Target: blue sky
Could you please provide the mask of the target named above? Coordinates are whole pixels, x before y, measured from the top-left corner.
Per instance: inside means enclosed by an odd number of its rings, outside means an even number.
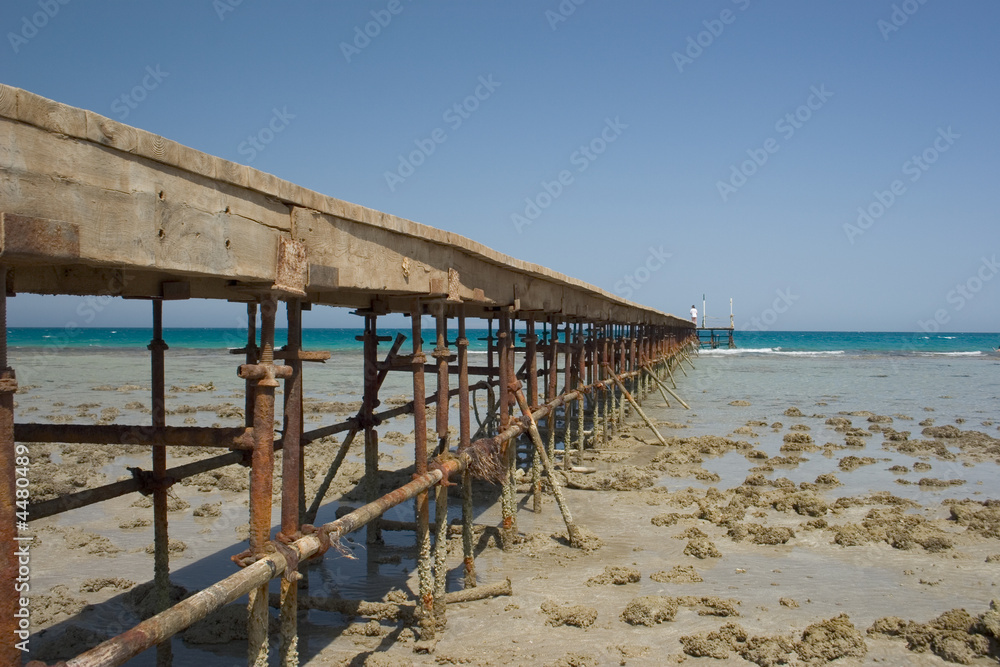
[[[733,297],[737,327],[756,329],[997,331],[1000,300],[997,159],[1000,155],[999,5],[988,0],[842,0],[825,2],[725,0],[679,2],[574,0],[494,3],[416,0],[268,3],[252,0],[87,3],[80,0],[6,0],[0,8],[0,81],[149,130],[211,154],[238,161],[323,193],[465,235],[510,255],[547,266],[644,304],[683,316],[706,295],[710,322],[725,324]],[[10,301],[10,324],[60,326],[79,299],[18,297]],[[227,325],[236,316],[214,303],[168,310],[168,325]],[[114,303],[99,314],[96,326],[147,325],[148,303]],[[357,319],[338,309],[317,309],[306,320],[313,326],[357,325]]]

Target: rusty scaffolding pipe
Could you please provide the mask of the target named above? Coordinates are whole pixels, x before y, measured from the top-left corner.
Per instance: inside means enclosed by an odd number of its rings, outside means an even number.
[[[418,398],[425,396],[424,364],[426,360],[422,346],[421,324],[422,306],[419,299],[415,299],[411,309],[412,339],[412,368],[414,407],[413,413],[415,477],[427,476],[426,407]],[[417,524],[418,576],[418,591],[421,612],[420,633],[421,640],[431,640],[434,635],[433,612],[433,579],[430,555],[429,516],[429,497],[427,491],[427,486],[416,495],[415,510]]]
[[[168,507],[168,487],[172,482],[166,478],[166,447],[156,447],[154,442],[152,453],[152,498],[154,521],[154,611],[161,612],[170,606],[169,556]],[[153,322],[153,337],[148,346],[151,354],[151,419],[154,428],[163,428],[165,424],[165,351],[169,348],[163,339],[162,300],[154,300],[152,304]],[[158,667],[168,667],[172,662],[172,648],[169,640],[156,647],[156,663]]]
[[[278,377],[288,378],[292,370],[286,366],[274,366],[274,335],[277,300],[272,293],[261,298],[260,364],[244,365],[239,370],[239,375],[248,380],[256,380],[253,425],[254,444],[250,477],[250,513],[249,556],[256,557],[263,553],[269,538],[271,519],[274,460],[274,400]],[[265,584],[250,592],[248,608],[248,664],[252,667],[265,667],[268,662],[268,592]]]
[[[364,382],[362,407],[359,413],[359,425],[364,429],[364,458],[365,466],[364,489],[365,499],[370,502],[378,496],[379,483],[378,440],[377,423],[374,417],[374,410],[379,404],[378,394],[381,383],[378,368],[378,345],[381,339],[377,333],[377,314],[366,314],[364,334],[361,338],[363,345]],[[366,544],[371,545],[383,542],[377,520],[367,529]],[[349,441],[345,438],[344,449],[349,445]]]
[[[460,310],[458,318],[458,337],[456,343],[458,350],[460,439],[457,452],[462,453],[470,446],[470,435],[471,428],[469,411],[470,407],[470,394],[469,379],[467,371],[469,342],[466,335],[466,325],[464,311]],[[464,588],[472,588],[476,586],[476,580],[473,543],[473,519],[472,478],[467,469],[462,471],[462,494],[463,498],[462,519]]]
[[[437,362],[437,386],[438,398],[435,424],[438,441],[436,452],[438,456],[447,454],[451,448],[448,427],[449,407],[449,365],[450,353],[448,347],[447,333],[448,329],[446,309],[444,302],[438,302],[435,306],[436,344],[433,355]],[[448,490],[446,485],[437,485],[435,492],[435,517],[436,527],[434,545],[434,576],[433,605],[435,631],[443,628],[445,623],[446,609],[445,597],[447,572]]]
[[[15,590],[19,567],[17,551],[30,551],[30,541],[19,541],[17,525],[17,451],[14,430],[14,397],[17,387],[14,370],[7,365],[7,334],[6,317],[7,267],[0,265],[0,544],[0,580],[5,588],[0,591],[0,630],[3,634],[3,639],[0,643],[0,660],[5,665],[17,666],[21,664],[22,651],[17,647],[17,640],[21,639],[27,646],[30,620],[25,619],[25,626],[21,628],[19,616],[22,608],[27,615],[27,607],[20,607],[20,597]]]
[[[503,550],[507,550],[513,547],[517,532],[516,521],[516,508],[514,472],[516,465],[516,442],[508,442],[503,451],[501,464],[504,470],[501,494],[501,541]],[[499,424],[501,431],[506,430],[510,423],[511,396],[509,386],[514,374],[512,344],[512,331],[509,315],[505,313],[501,315],[498,336],[498,360],[500,384],[499,399],[500,413]]]
[[[302,344],[301,301],[294,299],[286,301],[287,323],[287,341],[283,356],[290,370],[289,377],[285,380],[283,445],[282,452],[281,527],[277,539],[286,544],[300,537],[300,498],[302,491],[302,474],[303,468],[301,436],[302,432],[302,398],[303,386],[301,348]],[[279,667],[299,667],[297,622],[298,602],[298,577],[297,572],[282,578],[279,596],[280,622]]]

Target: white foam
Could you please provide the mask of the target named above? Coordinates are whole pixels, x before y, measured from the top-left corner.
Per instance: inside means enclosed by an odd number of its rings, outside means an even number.
[[[963,351],[961,352],[917,352],[918,356],[982,356],[982,351]]]
[[[842,350],[818,351],[786,351],[779,347],[775,348],[749,348],[727,349],[706,349],[701,351],[700,354],[709,355],[727,355],[750,354],[796,356],[824,356],[841,355],[846,353]]]
[[[842,355],[846,352],[842,350],[834,350],[830,351],[776,351],[775,354],[793,356],[825,356]]]

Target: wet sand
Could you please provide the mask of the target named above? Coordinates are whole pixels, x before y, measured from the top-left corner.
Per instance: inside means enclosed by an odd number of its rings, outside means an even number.
[[[519,494],[519,544],[503,552],[490,529],[480,533],[476,569],[482,584],[511,578],[513,596],[451,605],[433,653],[416,653],[415,629],[401,620],[350,618],[336,612],[309,611],[300,614],[302,664],[640,665],[805,664],[950,664],[993,664],[1000,616],[990,611],[1000,569],[1000,509],[988,480],[995,476],[1000,449],[995,423],[965,421],[942,407],[912,405],[909,413],[882,414],[844,398],[804,397],[794,405],[758,407],[741,395],[723,396],[729,412],[698,416],[698,396],[686,395],[683,381],[679,390],[696,410],[669,409],[653,394],[643,404],[671,445],[661,448],[650,430],[634,423],[584,462],[597,473],[559,475],[576,522],[594,537],[586,551],[570,547],[553,497],[546,494],[542,514],[532,514],[530,496]],[[35,659],[66,657],[134,624],[143,613],[142,583],[151,578],[149,500],[132,496],[36,522],[32,580]],[[174,486],[170,519],[173,580],[189,591],[208,585],[233,570],[227,556],[244,548],[246,513],[246,470],[235,465]],[[365,549],[363,532],[343,542],[357,561],[328,553],[323,564],[309,568],[310,595],[412,602],[416,588],[412,532],[386,533],[387,546]],[[54,493],[116,480],[128,465],[147,465],[148,453],[141,448],[37,445],[32,447],[34,494]],[[174,640],[176,665],[246,663],[242,610],[234,607]],[[18,397],[20,411],[35,405],[45,418],[142,423],[142,385],[95,388],[90,395],[119,396],[118,414],[104,413],[108,402],[88,397],[72,405],[46,407],[30,386]],[[236,426],[242,402],[230,388],[202,383],[174,386],[171,419]],[[382,436],[382,465],[400,471],[386,476],[386,488],[407,477],[409,419],[387,423]],[[362,463],[352,455],[327,497],[356,503]],[[350,394],[313,400],[306,412],[327,422],[355,411]],[[308,498],[324,472],[318,461],[331,459],[337,444],[332,439],[309,448]],[[477,525],[499,524],[495,488],[480,489]],[[450,540],[449,591],[459,588],[461,539]],[[213,452],[171,450],[171,466]],[[412,509],[394,509],[389,518],[410,520]],[[338,503],[329,504],[318,519],[331,520]],[[153,664],[151,652],[133,664]]]

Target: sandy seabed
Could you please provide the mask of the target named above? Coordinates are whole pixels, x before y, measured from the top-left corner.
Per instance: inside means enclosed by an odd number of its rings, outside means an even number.
[[[962,472],[996,468],[1000,452],[994,423],[952,425],[931,407],[915,415],[836,410],[818,397],[778,411],[733,398],[732,410],[749,417],[740,426],[715,434],[686,435],[698,412],[684,412],[649,394],[643,407],[671,443],[666,449],[633,415],[607,446],[587,452],[583,464],[597,471],[557,476],[576,521],[588,534],[585,550],[567,545],[562,519],[551,494],[545,494],[541,514],[532,513],[530,495],[519,492],[518,543],[503,551],[492,529],[477,533],[477,574],[482,584],[511,579],[513,595],[451,605],[435,646],[423,653],[413,623],[388,615],[376,620],[314,610],[300,613],[300,655],[308,665],[663,665],[786,664],[895,665],[996,664],[1000,609],[993,609],[1000,564],[1000,504]],[[131,496],[35,523],[33,552],[32,655],[47,660],[69,657],[134,624],[149,610],[151,519],[148,498]],[[171,564],[181,597],[232,572],[227,556],[242,549],[246,533],[247,469],[233,466],[173,486],[171,505]],[[311,594],[398,602],[415,598],[412,533],[393,533],[385,547],[364,548],[363,534],[344,540],[356,562],[329,552],[323,565],[307,568]],[[32,447],[34,490],[41,497],[115,480],[128,465],[145,465],[145,448],[36,445]],[[244,608],[233,605],[174,639],[175,665],[245,665]],[[174,398],[195,397],[174,409],[214,424],[237,425],[242,401],[208,384],[172,390]],[[381,439],[386,476],[386,490],[407,479],[409,419],[388,422]],[[66,409],[71,417],[137,422],[142,403],[124,401],[132,388],[96,387],[123,395],[115,414],[86,403]],[[357,504],[362,463],[352,456],[326,498]],[[310,499],[338,445],[333,439],[310,446],[306,496]],[[495,488],[479,491],[476,523],[488,527],[500,523]],[[343,417],[357,409],[351,402],[311,401],[306,414]],[[460,588],[461,538],[449,541],[449,590]],[[171,449],[171,466],[202,457],[209,451]],[[22,408],[31,406],[31,385],[18,397]],[[153,664],[151,652],[134,663]],[[330,521],[334,503],[319,518]],[[817,472],[803,481],[803,468]]]

